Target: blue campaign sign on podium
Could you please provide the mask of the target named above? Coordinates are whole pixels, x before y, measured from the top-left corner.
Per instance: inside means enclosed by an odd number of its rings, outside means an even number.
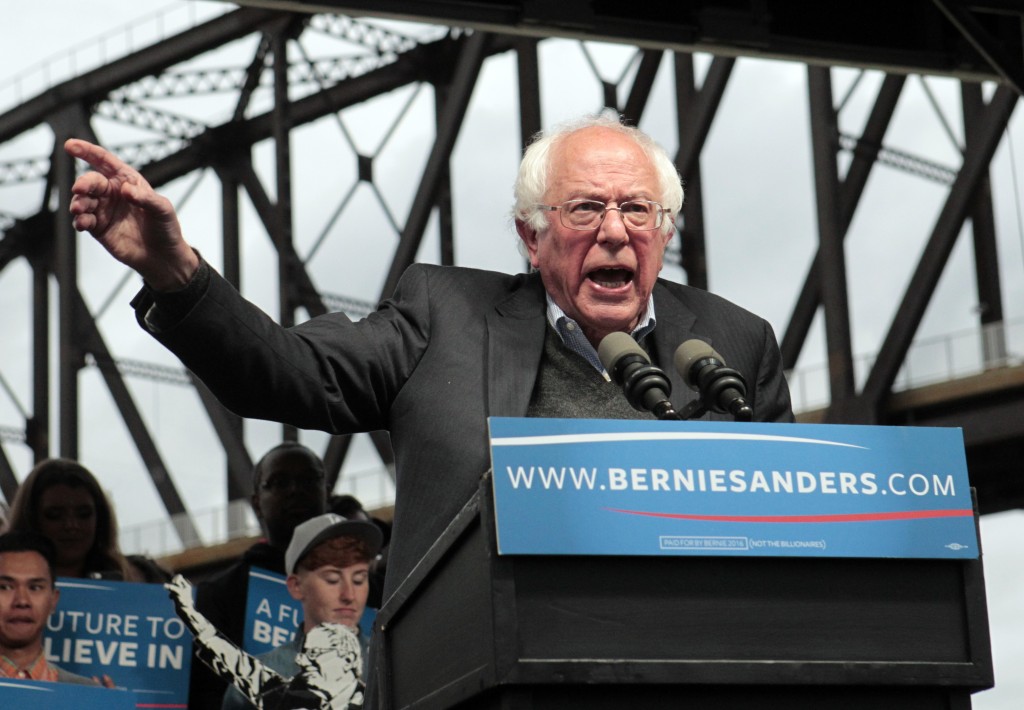
[[[508,418],[489,419],[498,545],[500,554],[820,556],[827,557],[976,558],[979,550],[962,436],[960,429],[833,425]]]

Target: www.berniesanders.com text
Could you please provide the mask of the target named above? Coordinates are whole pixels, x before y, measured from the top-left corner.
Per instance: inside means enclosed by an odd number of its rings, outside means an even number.
[[[575,490],[738,493],[873,495],[879,494],[956,497],[954,477],[947,474],[854,472],[720,469],[712,468],[684,469],[599,467],[505,466],[512,489]]]

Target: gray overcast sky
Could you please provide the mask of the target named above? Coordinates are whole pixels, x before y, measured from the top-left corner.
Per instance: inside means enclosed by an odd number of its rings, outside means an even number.
[[[816,241],[803,66],[743,59],[738,63],[702,159],[712,289],[768,318],[781,336]],[[157,22],[144,23],[125,33],[124,25],[166,8],[165,30],[221,9],[218,3],[171,2],[36,0],[7,15],[0,50],[0,111],[33,94],[46,74],[34,69],[45,59],[60,57],[48,70],[51,79],[64,79],[71,68],[92,68],[101,56],[114,57],[154,36]],[[456,255],[461,264],[508,271],[521,268],[507,214],[518,150],[514,65],[508,57],[488,61],[454,158]],[[945,195],[946,188],[879,166],[852,227],[847,250],[855,353],[866,355],[876,351]],[[1024,513],[1016,511],[982,519],[998,687],[974,698],[979,710],[1017,710],[1024,695],[1024,614],[1020,602],[1024,585]],[[428,89],[413,97],[411,90],[345,113],[346,127],[363,151],[377,145],[398,106],[411,99],[413,108],[375,164],[386,206],[402,222],[429,143],[432,103]],[[132,382],[133,390],[161,441],[177,442],[163,452],[192,512],[223,504],[222,486],[207,483],[224,469],[215,444],[188,425],[202,411],[184,391]],[[161,517],[160,505],[128,447],[97,378],[83,374],[82,460],[102,477],[126,527]],[[300,252],[306,253],[355,176],[336,123],[324,121],[294,134],[296,215],[295,233]],[[354,198],[367,218],[348,218],[335,231],[360,235],[359,249],[346,239],[329,238],[310,265],[311,276],[328,292],[374,300],[391,257],[394,235],[376,226],[387,222],[375,197],[361,187]],[[125,272],[83,237],[79,262],[84,292],[94,308],[114,296],[100,323],[117,356],[174,365],[174,360],[136,329],[126,305],[137,280],[111,293]],[[1010,344],[1020,353],[1024,345],[1024,262],[1008,142],[1004,141],[992,167],[1007,322],[1016,323]],[[542,81],[545,123],[596,109],[601,96],[577,42],[552,42],[542,45],[542,66],[559,67]],[[922,83],[910,80],[885,143],[955,168],[959,155],[929,105]],[[0,348],[0,371],[27,404],[27,270],[17,265],[0,274],[0,307],[10,321]],[[969,329],[975,319],[976,297],[969,249],[960,244],[921,329],[923,338]],[[217,264],[217,182],[207,176],[181,211],[187,234]],[[247,214],[245,292],[268,311],[277,313],[272,291],[258,286],[272,279],[273,256],[251,214]],[[642,126],[673,151],[670,72],[663,68]],[[841,118],[843,131],[857,133],[880,77],[868,74]],[[22,216],[35,211],[40,192],[0,187],[0,211]],[[0,146],[0,161],[48,152],[49,132],[40,129],[13,146]],[[623,47],[591,47],[604,79],[618,78],[629,52]],[[958,132],[956,83],[932,78],[928,84]],[[278,434],[275,426],[257,423],[249,426],[248,439],[255,455],[270,446]],[[819,324],[800,365],[808,370],[825,361]],[[1017,169],[1024,169],[1024,132],[1019,109],[1010,130]],[[0,391],[0,426],[18,424],[17,411]],[[31,465],[21,446],[5,445],[22,477]],[[245,50],[217,57],[215,65],[242,65],[248,61]],[[835,72],[836,94],[841,96],[856,74],[848,70]],[[174,201],[184,198],[190,179],[164,190]],[[375,465],[364,452],[349,464],[348,472]],[[263,171],[273,164],[268,146],[256,152]],[[436,261],[435,240],[427,239],[420,257]],[[304,441],[318,447],[321,435],[304,433]],[[173,109],[189,114],[190,104],[181,101]],[[330,182],[321,177],[328,164],[333,173]],[[111,129],[108,140],[126,140]],[[428,131],[417,137],[416,120]],[[684,278],[667,268],[668,278]]]

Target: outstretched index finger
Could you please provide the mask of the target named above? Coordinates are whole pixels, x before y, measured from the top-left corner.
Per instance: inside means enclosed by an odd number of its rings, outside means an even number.
[[[65,152],[71,156],[85,161],[94,169],[108,178],[113,177],[131,169],[128,165],[111,152],[99,146],[84,140],[72,138],[66,141],[64,145]]]

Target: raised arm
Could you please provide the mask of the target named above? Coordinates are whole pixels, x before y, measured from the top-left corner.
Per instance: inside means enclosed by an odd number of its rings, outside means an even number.
[[[193,635],[196,656],[210,667],[213,672],[236,687],[246,698],[258,708],[263,708],[262,696],[271,689],[285,684],[285,679],[265,663],[238,647],[211,624],[194,606],[192,586],[182,575],[178,574],[164,586],[168,591],[177,614]]]
[[[183,238],[174,207],[168,199],[157,193],[139,172],[102,147],[77,139],[69,139],[64,146],[68,154],[89,164],[94,170],[79,177],[73,185],[70,209],[75,230],[89,232],[115,258],[138,272],[152,288],[164,292],[184,287],[199,267],[199,258]]]

